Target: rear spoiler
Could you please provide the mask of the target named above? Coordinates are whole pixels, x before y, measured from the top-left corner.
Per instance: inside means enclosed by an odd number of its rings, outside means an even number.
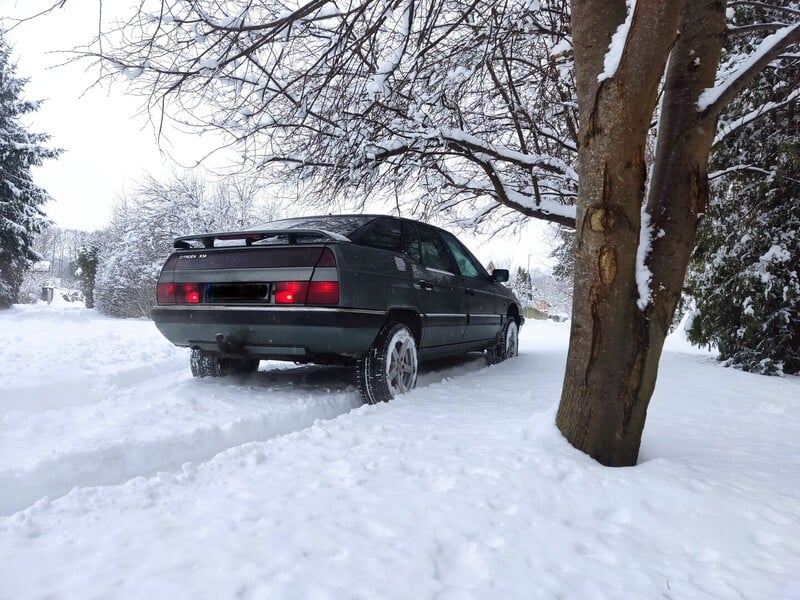
[[[175,238],[172,245],[176,249],[209,248],[214,248],[217,240],[224,241],[241,240],[246,247],[264,239],[279,236],[286,236],[289,244],[297,244],[299,239],[312,237],[316,240],[320,238],[331,241],[343,241],[350,242],[349,238],[339,234],[318,229],[277,229],[273,230],[253,230],[209,233],[183,236]]]

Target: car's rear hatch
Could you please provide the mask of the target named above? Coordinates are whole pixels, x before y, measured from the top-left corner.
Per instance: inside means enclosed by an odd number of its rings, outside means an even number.
[[[339,301],[339,281],[335,256],[330,248],[331,244],[346,241],[342,236],[319,230],[269,230],[263,231],[228,232],[179,237],[174,242],[175,251],[164,265],[157,284],[157,300],[159,305],[336,305]]]

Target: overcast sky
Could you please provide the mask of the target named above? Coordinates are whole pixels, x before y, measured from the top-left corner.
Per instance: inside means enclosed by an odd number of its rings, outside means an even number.
[[[164,149],[187,165],[194,161],[189,143],[177,148],[162,140],[163,150],[145,116],[140,113],[141,99],[125,95],[122,86],[89,88],[96,79],[98,69],[88,62],[59,66],[65,59],[63,52],[88,42],[97,30],[98,2],[83,0],[71,0],[64,8],[16,27],[7,35],[18,70],[18,75],[29,79],[25,92],[25,98],[45,101],[40,110],[26,120],[33,131],[52,135],[51,145],[65,150],[59,159],[48,161],[34,172],[35,181],[55,198],[46,208],[49,217],[60,226],[86,230],[98,229],[108,222],[114,200],[140,180],[147,171],[156,175],[170,173],[171,163]],[[34,8],[46,4],[40,0],[0,0],[0,14],[13,15],[30,14]],[[104,10],[107,14],[112,3],[106,1]],[[115,0],[116,10],[125,4]]]
[[[52,135],[51,145],[65,150],[59,159],[48,161],[34,172],[35,182],[49,192],[54,200],[46,206],[47,215],[59,226],[92,231],[106,225],[110,218],[114,201],[127,190],[131,190],[145,173],[166,177],[175,167],[172,159],[179,161],[180,165],[189,166],[211,147],[209,140],[200,140],[197,135],[169,133],[169,140],[157,140],[146,116],[140,113],[141,99],[125,95],[123,85],[90,88],[97,76],[97,68],[86,62],[59,66],[65,58],[64,52],[87,43],[97,31],[98,0],[69,0],[63,8],[18,26],[7,34],[20,76],[30,79],[25,91],[26,98],[44,100],[42,108],[28,119],[31,130]],[[460,235],[483,261],[507,258],[520,265],[543,266],[551,263],[548,226],[540,222],[533,222],[523,237],[486,239]],[[53,0],[0,0],[0,16],[30,15]],[[120,11],[117,16],[129,14],[129,1],[116,0],[104,3],[104,17],[111,18],[110,10]]]

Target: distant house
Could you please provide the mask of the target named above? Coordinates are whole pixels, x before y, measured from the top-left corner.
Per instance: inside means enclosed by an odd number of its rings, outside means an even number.
[[[536,309],[543,313],[548,314],[552,307],[552,305],[546,301],[542,299],[534,299],[532,305]]]
[[[31,270],[35,273],[45,273],[51,271],[51,261],[45,260],[33,263]]]

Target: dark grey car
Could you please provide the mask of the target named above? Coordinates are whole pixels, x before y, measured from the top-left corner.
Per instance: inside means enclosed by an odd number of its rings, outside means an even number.
[[[356,365],[358,387],[366,403],[385,401],[414,387],[419,360],[485,350],[490,363],[517,355],[518,331],[523,322],[519,302],[501,282],[508,281],[508,270],[496,270],[490,275],[454,235],[422,222],[380,215],[306,217],[272,222],[253,230],[184,236],[174,241],[175,250],[163,268],[157,286],[158,305],[151,313],[158,328],[173,344],[192,348],[191,367],[194,376],[216,376],[256,370],[260,359]]]

